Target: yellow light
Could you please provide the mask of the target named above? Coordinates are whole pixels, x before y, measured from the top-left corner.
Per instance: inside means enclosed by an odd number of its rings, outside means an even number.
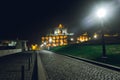
[[[46,38],[42,37],[42,41],[43,40]]]
[[[56,36],[56,39],[59,39],[59,36]]]
[[[52,40],[53,43],[55,43],[55,40]]]
[[[88,41],[88,38],[86,38],[86,41]]]
[[[67,38],[67,36],[64,36],[64,38]]]
[[[94,35],[95,40],[97,37],[97,35]]]
[[[82,36],[80,36],[80,41],[83,42],[84,42],[84,37]]]
[[[67,45],[67,43],[64,43],[64,45]]]
[[[56,40],[56,42],[59,42],[59,40]]]
[[[37,50],[37,46],[38,47],[36,43],[35,45],[30,46],[32,47],[32,50]]]
[[[55,36],[52,38],[55,39]]]
[[[48,37],[46,37],[46,40],[48,40]]]
[[[63,44],[63,41],[60,41],[61,44]]]
[[[60,42],[63,42],[63,40],[60,40]]]
[[[63,38],[63,36],[60,36],[60,38]]]
[[[58,34],[61,34],[61,32],[62,31],[58,30]]]
[[[62,24],[59,24],[58,28],[63,28]]]
[[[67,42],[67,40],[64,40],[64,42]]]
[[[56,46],[56,44],[53,44],[53,46]]]
[[[96,39],[98,38],[98,35],[95,33],[93,37]]]

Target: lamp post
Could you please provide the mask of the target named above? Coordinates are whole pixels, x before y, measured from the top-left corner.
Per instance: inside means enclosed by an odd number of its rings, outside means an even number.
[[[100,9],[99,8],[97,12],[97,16],[100,20],[101,30],[101,37],[102,41],[101,39],[102,47],[102,58],[107,58],[106,55],[106,49],[105,42],[104,31],[103,26],[104,28],[104,22],[103,24],[104,20],[104,19],[106,16],[106,9],[105,8],[101,8]]]

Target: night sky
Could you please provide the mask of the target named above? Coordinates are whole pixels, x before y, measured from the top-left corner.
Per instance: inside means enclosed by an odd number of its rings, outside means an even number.
[[[108,31],[119,32],[120,22],[120,9],[119,4],[120,6],[120,0],[48,0],[30,1],[20,1],[22,0],[14,2],[11,1],[7,2],[3,2],[1,7],[1,11],[0,12],[2,13],[0,19],[1,19],[0,28],[0,40],[2,40],[7,39],[7,40],[11,39],[16,40],[14,39],[28,40],[33,43],[39,43],[41,38],[41,36],[45,36],[47,34],[61,23],[62,24],[69,29],[69,32],[74,32],[77,34],[87,31],[90,32],[92,29],[94,32],[93,28],[97,25],[92,25],[88,23],[86,23],[85,23],[86,19],[88,19],[93,7],[98,4],[101,3],[113,3],[118,6],[115,7],[115,10],[116,9],[112,15],[114,14],[114,16],[108,21],[110,22],[106,22],[106,27],[107,25],[110,30]],[[85,24],[86,24],[88,25],[86,26]],[[94,20],[93,21],[94,23]]]

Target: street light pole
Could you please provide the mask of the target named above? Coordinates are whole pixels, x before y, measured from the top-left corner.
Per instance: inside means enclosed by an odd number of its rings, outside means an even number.
[[[106,58],[106,52],[105,39],[103,27],[104,27],[103,21],[101,21],[101,37],[102,49],[102,58]]]
[[[99,9],[97,12],[97,16],[99,17],[101,24],[100,22],[101,28],[101,38],[102,50],[102,58],[107,58],[106,55],[106,49],[105,42],[104,31],[103,27],[104,29],[104,22],[103,24],[104,20],[103,22],[105,15],[106,17],[106,10],[103,8]]]

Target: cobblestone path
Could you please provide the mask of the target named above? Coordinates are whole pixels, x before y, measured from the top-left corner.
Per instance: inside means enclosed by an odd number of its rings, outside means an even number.
[[[43,65],[44,66],[47,78],[47,80],[120,80],[120,72],[115,71],[105,68],[95,65],[82,61],[75,59],[65,56],[57,54],[47,51],[43,50],[44,51],[40,51],[40,55]]]

